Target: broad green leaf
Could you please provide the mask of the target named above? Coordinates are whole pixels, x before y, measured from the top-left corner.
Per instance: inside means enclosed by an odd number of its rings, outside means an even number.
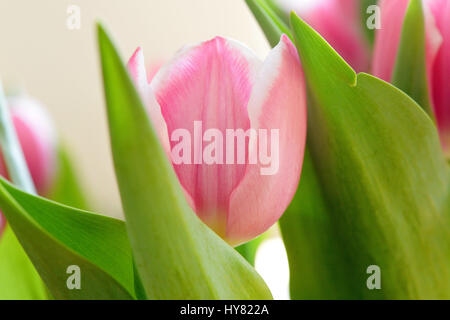
[[[272,297],[265,283],[252,267],[231,247],[199,220],[186,201],[173,169],[166,156],[151,125],[146,111],[130,79],[127,71],[105,30],[99,25],[98,33],[112,150],[115,168],[128,230],[138,271],[147,295],[148,299],[268,299]]]
[[[17,189],[4,179],[0,177],[0,207],[17,237],[54,298],[59,299],[132,299],[134,295],[134,282],[132,258],[124,224],[122,221],[68,207],[24,192]],[[65,273],[70,265],[78,265],[81,271],[81,290],[69,290],[66,283],[70,274]]]
[[[352,277],[354,272],[347,261],[345,248],[340,248],[335,236],[329,209],[323,196],[322,191],[309,151],[306,149],[300,183],[293,200],[279,222],[288,257],[290,269],[290,293],[291,299],[342,299],[357,298],[358,288],[352,288],[347,280]]]
[[[411,98],[390,84],[364,73],[356,74],[326,42],[323,38],[293,13],[291,17],[293,32],[307,81],[311,100],[308,111],[308,129],[309,149],[319,183],[325,199],[329,214],[335,246],[345,253],[349,269],[354,275],[346,278],[349,288],[356,288],[360,292],[352,292],[352,296],[364,298],[377,298],[382,297],[399,299],[418,298],[450,298],[450,236],[448,226],[448,169],[440,148],[439,138],[435,127],[430,119]],[[382,290],[367,290],[366,281],[369,276],[366,271],[371,264],[381,267]],[[338,278],[345,275],[336,270]]]
[[[46,290],[44,284],[9,226],[7,226],[0,238],[0,300],[42,300],[47,298]]]
[[[396,62],[393,74],[392,83],[397,87],[406,93],[412,98],[428,113],[430,117],[434,117],[431,106],[428,85],[426,67],[426,52],[424,15],[421,0],[412,0],[409,4],[406,12],[403,24],[401,38],[397,55]]]
[[[68,153],[64,147],[60,146],[58,150],[58,167],[55,179],[55,181],[52,186],[48,198],[57,202],[63,204],[81,209],[87,210],[88,208],[87,202],[83,193]]]
[[[268,41],[272,47],[276,45],[280,40],[281,34],[286,34],[292,39],[291,31],[284,21],[282,19],[272,8],[265,0],[244,0],[260,25]]]
[[[328,170],[319,175],[308,151],[308,145],[314,144],[314,136],[320,136],[324,139],[330,136],[311,131],[315,124],[309,123],[308,140],[299,188],[293,202],[280,220],[280,225],[288,254],[291,273],[291,297],[295,299],[314,298],[348,298],[352,299],[365,297],[376,298],[385,296],[385,291],[377,293],[373,291],[368,297],[369,292],[365,284],[365,280],[368,276],[359,266],[355,270],[355,262],[346,258],[349,254],[348,245],[355,241],[354,237],[345,238],[346,232],[351,235],[356,232],[349,230],[345,231],[334,222],[339,213],[335,212],[335,204],[324,197],[325,191],[320,181],[320,175],[327,184],[325,175],[342,176],[345,172],[332,172]],[[341,61],[334,69],[335,73],[342,73],[341,78],[349,78],[345,76],[349,68]],[[439,246],[448,250],[448,237],[447,232],[443,230],[442,240]],[[322,60],[321,64],[325,68],[329,68],[327,58],[322,56],[318,60]],[[330,100],[338,94],[334,89],[329,95]],[[310,109],[314,107],[314,102],[309,98],[308,105]],[[450,211],[447,203],[447,208],[442,210],[448,214]],[[359,191],[359,189],[351,190],[350,195]],[[352,219],[351,215],[347,214],[342,216]],[[348,127],[350,131],[355,130],[352,125]],[[443,171],[441,176],[446,177],[447,173]],[[362,255],[359,251],[351,255]],[[336,60],[337,54],[331,54]],[[325,79],[323,74],[319,82]],[[278,30],[279,36],[284,31]],[[444,279],[449,276],[444,272]],[[270,26],[270,21],[264,23]],[[350,72],[350,79],[354,73]],[[348,204],[353,205],[351,199]],[[268,20],[271,16],[265,16]],[[343,240],[338,241],[341,236]],[[447,285],[442,285],[443,289]],[[438,153],[437,158],[441,157]],[[336,187],[338,191],[340,186]],[[403,267],[399,266],[399,270]]]

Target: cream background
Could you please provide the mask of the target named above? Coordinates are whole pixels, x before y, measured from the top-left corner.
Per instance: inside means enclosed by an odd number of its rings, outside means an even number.
[[[69,147],[76,164],[83,185],[86,189],[93,208],[101,213],[121,217],[121,207],[111,160],[94,24],[98,18],[107,26],[124,58],[128,59],[138,45],[143,47],[147,63],[151,61],[167,60],[183,45],[208,39],[217,35],[234,38],[245,43],[263,59],[267,53],[268,47],[263,35],[243,0],[70,0],[0,0],[0,77],[6,87],[21,87],[45,104],[52,116],[62,138]],[[81,30],[69,30],[66,25],[67,9],[70,4],[78,5],[81,10]]]

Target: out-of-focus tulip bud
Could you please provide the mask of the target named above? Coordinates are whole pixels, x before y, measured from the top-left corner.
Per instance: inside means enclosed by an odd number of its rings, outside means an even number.
[[[262,233],[278,220],[292,199],[299,181],[305,144],[306,130],[306,106],[304,80],[299,59],[295,48],[287,36],[282,36],[280,43],[272,50],[264,62],[260,61],[251,50],[235,41],[219,37],[181,50],[172,60],[161,68],[150,84],[147,78],[142,50],[138,48],[128,63],[130,73],[148,108],[150,117],[163,145],[171,156],[172,164],[189,203],[200,218],[225,240],[234,245],[250,239]]]
[[[450,156],[450,57],[450,1],[446,0],[423,0],[424,8],[426,39],[426,63],[428,82],[434,112],[440,135],[441,143],[446,154]],[[379,4],[381,9],[381,18],[382,28],[377,30],[375,42],[373,66],[372,74],[386,81],[391,81],[396,59],[402,31],[403,22],[409,2],[409,0],[381,0]]]
[[[358,72],[367,71],[370,60],[370,52],[368,42],[364,35],[361,16],[361,0],[271,0],[275,3],[284,11],[288,13],[293,10],[312,27],[323,36],[338,53]]]
[[[7,98],[7,101],[13,122],[31,175],[34,183],[39,194],[45,195],[51,184],[54,175],[56,162],[56,135],[54,131],[54,127],[48,115],[42,106],[36,100],[23,96]],[[8,178],[7,170],[3,158],[0,153],[0,175]],[[0,231],[3,228],[6,222],[0,212]]]

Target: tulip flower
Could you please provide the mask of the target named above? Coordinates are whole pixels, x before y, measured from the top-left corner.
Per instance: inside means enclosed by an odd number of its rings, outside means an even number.
[[[144,64],[143,51],[138,47],[128,63],[129,71],[148,109],[149,115],[163,146],[170,155],[170,159],[188,202],[199,217],[218,234],[231,244],[235,245],[251,239],[263,232],[278,220],[289,204],[298,186],[305,144],[306,130],[306,108],[304,79],[297,51],[287,36],[283,35],[279,43],[270,53],[264,62],[260,61],[253,52],[238,42],[220,37],[183,49],[169,62],[162,66],[149,84]],[[248,134],[243,155],[238,148],[238,136],[235,140],[229,132]],[[181,138],[193,140],[178,154]],[[277,158],[278,164],[270,167],[267,156],[270,152],[271,161]],[[261,156],[261,152],[266,154],[261,161],[255,161],[254,155]],[[259,133],[272,134],[270,138]],[[210,159],[205,158],[205,154],[210,154]]]
[[[450,25],[448,22],[450,18],[450,1],[444,0],[424,0],[425,31],[426,37],[426,63],[428,87],[429,87],[431,100],[440,135],[441,143],[446,154],[450,156],[450,91],[448,87],[450,83]],[[372,71],[374,75],[386,81],[391,81],[397,55],[402,29],[403,20],[408,6],[409,0],[380,0],[382,28],[377,31],[374,52],[373,70]]]
[[[358,72],[367,71],[370,59],[369,46],[362,29],[361,8],[361,0],[273,0],[282,10],[288,13],[293,10],[305,21],[319,33],[323,36],[328,43]]]
[[[11,115],[31,176],[39,194],[45,195],[51,184],[55,168],[56,157],[55,142],[55,135],[52,124],[49,117],[41,105],[36,101],[30,98],[24,97],[14,97],[6,99],[10,108]],[[0,153],[0,175],[4,177],[8,178],[6,166]],[[0,234],[6,223],[5,218],[0,214]]]

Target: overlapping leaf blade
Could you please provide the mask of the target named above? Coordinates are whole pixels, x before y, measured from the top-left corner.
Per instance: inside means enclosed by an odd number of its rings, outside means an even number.
[[[362,73],[357,75],[318,34],[299,18],[292,14],[293,31],[313,101],[308,113],[310,151],[322,189],[328,205],[339,246],[346,249],[348,260],[355,274],[351,281],[364,288],[367,276],[365,272],[369,265],[378,265],[383,271],[384,289],[380,292],[389,298],[449,298],[450,281],[448,244],[450,240],[448,230],[445,226],[448,195],[448,169],[440,148],[437,130],[430,119],[413,100],[396,88],[372,76]],[[361,289],[361,297],[373,297],[375,292]],[[430,276],[423,277],[424,272]]]
[[[431,121],[413,101],[396,89],[377,79],[365,74],[356,75],[325,41],[303,22],[295,17],[294,21],[297,44],[305,70],[309,92],[308,111],[308,152],[306,152],[299,189],[292,203],[280,221],[283,237],[287,248],[291,272],[291,298],[412,298],[449,297],[449,241],[448,224],[449,208],[447,167],[440,150],[436,130]],[[371,264],[378,264],[382,271],[382,290],[368,290],[366,268]],[[259,15],[269,20],[271,15]],[[264,29],[268,22],[261,23],[258,19]]]
[[[288,256],[290,268],[290,294],[292,299],[344,299],[357,298],[360,290],[351,286],[348,280],[354,273],[346,258],[346,249],[341,247],[336,241],[335,233],[330,216],[331,211],[328,207],[309,152],[307,149],[303,163],[301,179],[296,195],[279,222],[282,235]]]
[[[0,178],[0,206],[23,247],[48,288],[52,296],[57,299],[132,299],[134,295],[134,281],[132,259],[124,223],[118,220],[75,209],[26,193],[15,188],[4,179]],[[69,276],[66,272],[69,265],[78,265],[81,270],[81,290],[69,290],[66,281]]]
[[[42,300],[47,298],[46,289],[39,275],[32,264],[9,226],[0,237],[0,300]]]
[[[12,230],[8,227],[0,238],[0,299],[48,299],[48,292],[39,275],[15,236]],[[49,198],[60,203],[80,208],[86,209],[87,205],[78,182],[70,159],[65,149],[60,147],[58,153],[58,169],[56,174],[55,181],[51,187]]]

